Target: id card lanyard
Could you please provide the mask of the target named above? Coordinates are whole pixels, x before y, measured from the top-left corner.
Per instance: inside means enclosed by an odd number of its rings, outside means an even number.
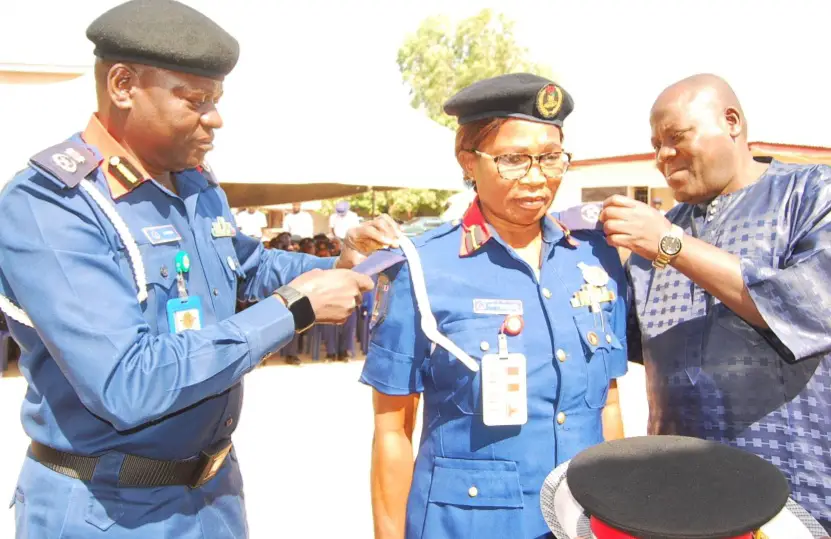
[[[184,251],[179,251],[175,258],[175,267],[177,274],[177,285],[178,297],[169,299],[166,305],[170,333],[179,333],[186,330],[197,330],[202,328],[202,309],[200,296],[189,296],[184,275],[190,271],[190,260],[188,254]]]

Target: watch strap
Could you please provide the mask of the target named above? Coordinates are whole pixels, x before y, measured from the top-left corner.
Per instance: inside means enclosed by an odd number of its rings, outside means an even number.
[[[315,318],[308,299],[304,294],[289,286],[281,286],[274,293],[282,298],[285,302],[287,307],[294,317],[295,329],[296,333],[303,333],[315,324]],[[302,302],[307,303],[305,310],[298,304]]]
[[[668,236],[676,238],[679,240],[683,240],[684,231],[681,227],[675,224],[672,224],[670,230],[659,240],[658,253],[655,259],[652,263],[653,268],[663,269],[679,254],[681,250],[672,255],[666,253],[663,249],[663,239]]]

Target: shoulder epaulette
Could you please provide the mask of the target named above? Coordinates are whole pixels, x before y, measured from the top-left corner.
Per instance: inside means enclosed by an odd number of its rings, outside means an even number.
[[[451,232],[461,225],[455,221],[452,222],[446,222],[434,228],[411,238],[413,244],[417,247],[419,247],[434,239],[444,236]]]
[[[93,152],[81,142],[73,140],[68,140],[46,149],[33,156],[29,162],[35,169],[59,181],[68,188],[74,188],[87,176],[99,166],[98,160]]]
[[[587,230],[603,230],[603,225],[598,219],[600,212],[602,209],[602,204],[596,203],[587,203],[572,207],[562,211],[554,213],[551,217],[556,220],[568,230],[572,232]]]

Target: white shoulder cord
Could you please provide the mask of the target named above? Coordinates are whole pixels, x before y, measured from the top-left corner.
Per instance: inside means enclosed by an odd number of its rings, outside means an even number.
[[[119,237],[125,245],[132,268],[136,285],[138,289],[137,298],[140,304],[148,298],[146,276],[144,267],[138,247],[127,226],[114,207],[100,191],[88,179],[82,179],[80,185],[93,199],[113,225]],[[4,296],[0,294],[0,310],[13,320],[25,326],[33,328],[33,323],[26,313]]]
[[[32,328],[34,327],[32,321],[24,311],[10,301],[9,299],[2,295],[0,295],[0,311],[6,314],[11,319],[25,326]]]
[[[117,212],[114,206],[107,199],[90,181],[85,178],[79,183],[90,196],[91,196],[113,225],[119,237],[124,242],[131,265],[133,270],[134,278],[138,291],[137,296],[139,303],[143,303],[148,297],[146,275],[142,259],[135,240],[132,236],[126,224]]]
[[[401,236],[398,241],[408,261],[413,288],[418,309],[421,315],[421,328],[426,337],[452,354],[468,368],[474,372],[479,372],[479,366],[476,361],[449,339],[438,331],[437,322],[430,307],[423,270],[418,252],[409,238],[405,236]]]

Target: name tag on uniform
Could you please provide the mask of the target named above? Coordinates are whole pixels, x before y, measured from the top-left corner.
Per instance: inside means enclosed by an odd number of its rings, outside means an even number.
[[[171,333],[179,333],[186,330],[198,330],[202,328],[201,322],[202,312],[201,301],[199,296],[190,296],[184,299],[180,298],[173,298],[169,300],[166,305],[167,309],[169,329]]]
[[[489,354],[484,356],[481,363],[482,381],[483,423],[488,426],[512,426],[525,424],[528,418],[527,401],[527,384],[526,359],[524,355],[516,353],[509,353],[505,358],[497,354]]]
[[[153,245],[175,242],[181,240],[181,236],[172,225],[163,225],[161,226],[146,227],[141,230],[144,234]]]
[[[523,315],[523,306],[521,300],[487,299],[473,299],[473,309],[475,314]]]

